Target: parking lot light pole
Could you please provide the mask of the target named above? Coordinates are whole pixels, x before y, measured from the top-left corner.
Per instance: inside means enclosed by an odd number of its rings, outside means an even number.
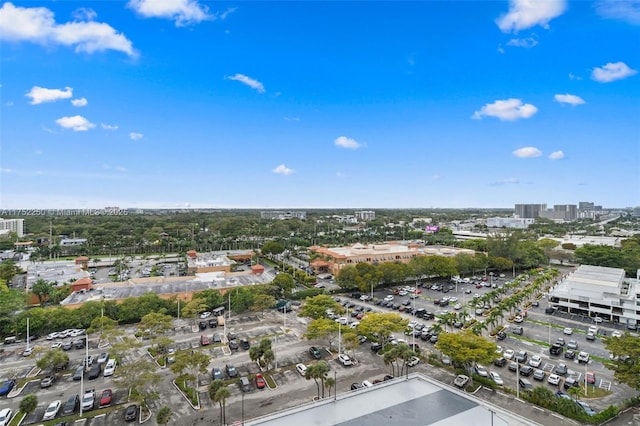
[[[338,344],[338,354],[342,353],[341,352],[341,323],[339,320],[339,327]]]
[[[517,384],[516,391],[517,389],[516,398],[519,399],[520,399],[519,395],[520,385],[519,376],[520,378],[519,363],[516,358],[517,367],[516,370],[516,378]]]

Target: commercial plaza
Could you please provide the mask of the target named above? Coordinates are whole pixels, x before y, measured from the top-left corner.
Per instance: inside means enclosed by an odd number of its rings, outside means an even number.
[[[549,299],[551,306],[555,306],[560,310],[592,317],[600,317],[604,320],[624,324],[634,328],[640,321],[640,303],[639,282],[638,278],[626,278],[624,269],[586,265],[582,265],[573,272],[565,277],[549,294]]]

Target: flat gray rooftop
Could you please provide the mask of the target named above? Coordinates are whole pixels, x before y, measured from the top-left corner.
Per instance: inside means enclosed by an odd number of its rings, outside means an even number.
[[[441,426],[492,425],[496,426],[519,425],[538,425],[536,423],[469,395],[454,388],[449,388],[420,374],[410,374],[408,379],[402,378],[378,384],[372,387],[338,395],[337,399],[330,398],[254,420],[245,421],[245,425],[260,426],[274,425],[281,426],[327,426],[331,425],[350,426],[386,426],[390,425],[415,426],[434,425]]]

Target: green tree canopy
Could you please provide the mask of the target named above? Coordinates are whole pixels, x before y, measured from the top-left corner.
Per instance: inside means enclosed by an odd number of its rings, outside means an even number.
[[[46,370],[49,369],[54,371],[59,370],[64,368],[68,365],[69,361],[69,356],[64,352],[60,349],[51,349],[43,354],[41,358],[36,361],[36,366],[42,370]]]
[[[156,387],[161,381],[161,376],[156,367],[148,358],[141,358],[131,362],[121,363],[115,373],[115,379],[123,388],[131,390],[132,395],[135,395],[139,403],[148,403],[158,398]]]
[[[368,313],[360,322],[358,329],[361,334],[371,339],[379,341],[382,345],[386,345],[389,341],[394,332],[402,332],[407,328],[408,320],[395,313],[381,312],[383,313]]]
[[[275,241],[268,241],[263,244],[263,245],[261,249],[262,254],[267,255],[277,255],[283,253],[285,249],[285,247],[281,242]]]
[[[331,297],[330,295],[320,294],[306,299],[304,304],[301,308],[298,315],[302,317],[315,319],[326,318],[326,314],[327,310],[331,310],[337,313],[343,312],[342,306]]]
[[[38,403],[38,397],[33,394],[25,396],[20,402],[19,407],[20,411],[28,415],[32,413],[36,408]]]
[[[53,291],[53,283],[46,281],[42,279],[38,279],[33,285],[31,290],[37,297],[40,305],[42,305],[45,300],[47,300]]]
[[[640,339],[628,333],[624,333],[622,337],[610,337],[605,339],[605,348],[615,357],[614,366],[614,375],[617,380],[628,385],[637,391],[640,391]]]
[[[491,362],[495,356],[496,345],[482,337],[467,331],[468,332],[450,333],[441,333],[435,347],[446,355],[450,357],[454,365],[464,366],[469,372],[477,364],[483,364]]]
[[[160,313],[153,312],[149,313],[142,317],[140,322],[137,328],[150,337],[154,337],[165,333],[173,328],[173,319],[171,316]]]
[[[271,284],[279,288],[281,293],[285,297],[290,297],[292,291],[295,287],[295,280],[290,274],[286,273],[279,273],[274,279]]]

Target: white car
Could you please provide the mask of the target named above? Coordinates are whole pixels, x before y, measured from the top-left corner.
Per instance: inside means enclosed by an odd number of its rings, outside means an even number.
[[[611,337],[621,337],[622,335],[622,333],[620,331],[616,330],[611,333]]]
[[[503,353],[503,349],[502,346],[498,345],[496,348],[496,354],[501,354]]]
[[[117,364],[116,360],[114,359],[110,359],[106,364],[103,372],[103,376],[106,377],[111,376],[114,374]]]
[[[22,354],[23,357],[27,357],[31,355],[33,352],[33,348],[25,348],[25,349]],[[1,426],[1,422],[0,424]]]
[[[573,329],[569,327],[565,327],[567,328],[564,328],[563,333],[566,335],[572,335],[573,331]]]
[[[529,364],[532,367],[537,368],[541,365],[542,361],[541,357],[539,355],[535,355],[530,359]]]
[[[489,377],[493,380],[496,385],[503,386],[504,384],[503,380],[498,373],[492,371],[490,372],[489,373]]]
[[[412,367],[413,367],[419,364],[420,363],[420,359],[418,357],[414,356],[412,357],[411,357],[407,363],[407,366]]]
[[[56,332],[54,332],[47,335],[46,339],[48,340],[52,340],[57,339],[60,335],[60,333]]]
[[[61,406],[61,402],[60,400],[56,400],[51,403],[50,404],[47,408],[43,416],[42,420],[44,421],[51,420],[55,418],[59,411]]]
[[[344,366],[350,366],[353,364],[352,361],[348,355],[344,354],[340,354],[338,357],[338,361]]]
[[[62,347],[62,342],[56,342],[51,345],[51,349],[58,349]]]
[[[361,295],[360,298],[361,301],[365,301],[369,300],[369,296],[367,295]]]
[[[456,303],[458,301],[457,297],[451,297],[449,300],[450,305],[452,303]]]
[[[483,366],[479,365],[476,365],[475,370],[476,374],[477,374],[482,377],[488,377],[489,373],[487,369]]]
[[[594,325],[593,325],[588,328],[588,332],[595,334],[597,334],[598,330],[598,327]]]
[[[295,366],[296,370],[301,376],[305,377],[306,375],[307,368],[305,364],[300,363]]]
[[[9,408],[5,408],[0,411],[0,426],[7,426],[11,420],[13,416],[12,410]]]
[[[508,360],[513,360],[513,359],[515,355],[515,351],[511,349],[508,349],[504,351],[503,357]]]
[[[394,300],[394,296],[392,295],[387,295],[384,299],[384,301],[390,302],[390,301]]]
[[[348,323],[348,318],[344,317],[341,317],[334,320],[342,325],[347,325]]]
[[[405,296],[409,293],[408,292],[403,290],[398,293],[400,297],[401,296]]]
[[[365,379],[362,383],[362,386],[365,387],[373,387],[374,385],[370,381],[366,380]]]
[[[523,321],[523,317],[521,315],[517,315],[514,319],[514,322],[517,323],[522,323]]]
[[[549,384],[554,385],[558,385],[560,381],[560,376],[556,374],[550,374],[547,380]]]
[[[211,312],[204,312],[200,314],[200,319],[205,319],[210,317],[211,316]]]

